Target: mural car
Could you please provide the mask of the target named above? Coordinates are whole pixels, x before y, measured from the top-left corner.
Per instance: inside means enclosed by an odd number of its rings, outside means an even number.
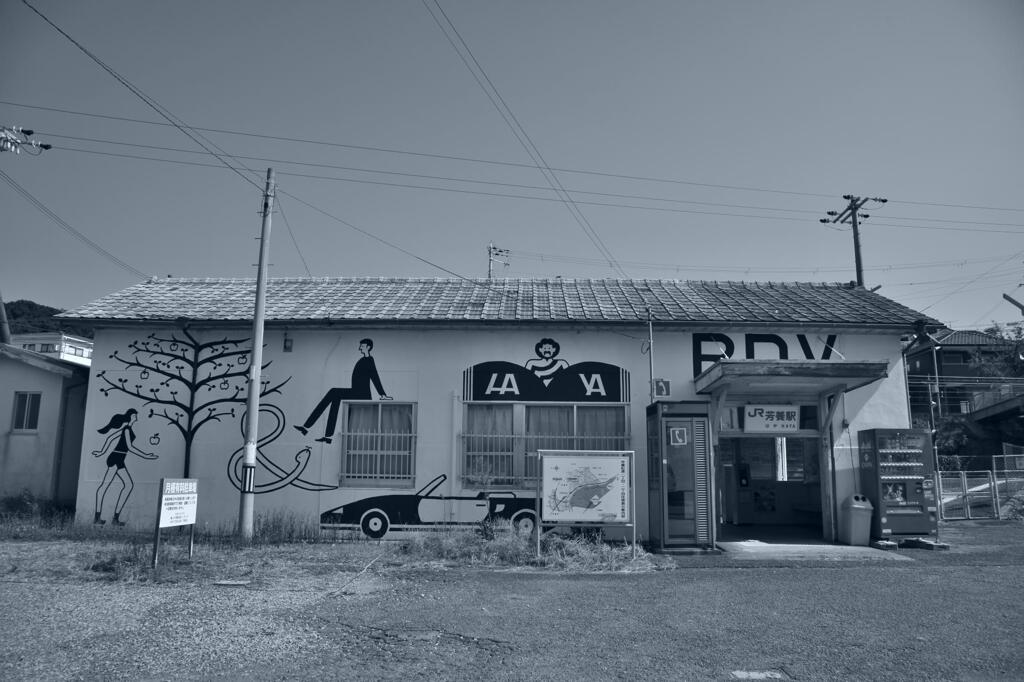
[[[468,525],[500,519],[509,520],[517,532],[532,532],[536,524],[535,497],[518,497],[511,491],[482,491],[474,496],[448,496],[437,494],[437,490],[447,479],[447,475],[441,474],[414,493],[385,494],[356,500],[321,513],[320,522],[321,529],[347,529],[358,528],[371,539],[381,539],[390,530],[404,530],[428,528],[433,526]]]

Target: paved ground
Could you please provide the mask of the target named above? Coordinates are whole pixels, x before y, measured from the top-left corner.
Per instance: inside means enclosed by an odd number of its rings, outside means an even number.
[[[892,553],[849,547],[835,555],[780,551],[743,558],[736,553],[676,557],[675,569],[643,574],[564,575],[527,571],[468,570],[437,565],[411,569],[387,555],[362,572],[306,563],[231,588],[210,583],[155,585],[7,578],[0,585],[0,678],[14,680],[99,679],[301,679],[718,680],[743,679],[846,680],[1024,680],[1024,649],[1018,595],[1024,572],[1024,525],[1005,522],[963,522],[942,527],[950,551],[904,550]]]

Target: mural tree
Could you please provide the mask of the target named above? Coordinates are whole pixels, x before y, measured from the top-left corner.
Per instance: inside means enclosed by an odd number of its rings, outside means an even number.
[[[149,417],[160,417],[180,432],[184,441],[184,477],[189,478],[193,442],[199,430],[208,423],[236,416],[236,407],[245,405],[249,380],[250,350],[242,346],[251,340],[247,338],[225,338],[203,343],[187,329],[165,335],[151,334],[144,340],[129,343],[130,355],[122,356],[117,349],[109,357],[122,366],[122,372],[127,376],[111,377],[105,369],[95,376],[107,386],[99,389],[106,397],[112,392],[120,392],[139,399],[150,408]],[[264,379],[261,383],[260,398],[277,393],[291,377],[275,385]],[[265,369],[272,363],[268,362],[260,369]]]

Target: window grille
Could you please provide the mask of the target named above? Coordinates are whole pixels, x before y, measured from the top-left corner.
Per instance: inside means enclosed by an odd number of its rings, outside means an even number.
[[[462,477],[464,485],[477,488],[500,487],[533,488],[537,485],[539,459],[536,454],[540,450],[608,450],[617,451],[629,449],[628,406],[621,404],[595,406],[578,404],[466,403],[464,432],[461,436],[462,454]]]
[[[341,438],[343,450],[342,457],[341,484],[404,487],[413,485],[415,477],[416,425],[415,405],[410,403],[387,402],[350,402],[344,404],[344,430]]]

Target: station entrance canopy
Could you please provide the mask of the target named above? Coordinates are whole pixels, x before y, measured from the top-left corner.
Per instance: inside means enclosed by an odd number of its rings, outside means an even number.
[[[722,360],[717,362],[694,379],[696,393],[715,396],[728,395],[730,401],[765,398],[784,395],[795,400],[802,399],[813,400],[822,395],[848,391],[865,386],[888,376],[888,362],[777,360]]]

